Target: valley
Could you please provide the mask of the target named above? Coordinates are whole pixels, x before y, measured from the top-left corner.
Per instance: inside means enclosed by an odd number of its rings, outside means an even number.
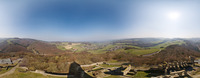
[[[165,77],[175,76],[177,77],[182,76],[189,77],[197,75],[198,70],[200,69],[194,61],[200,57],[199,43],[196,41],[185,39],[146,38],[141,38],[125,39],[109,41],[97,42],[58,42],[60,41],[52,42],[43,41],[32,39],[27,39],[16,38],[12,39],[5,39],[1,40],[0,47],[0,59],[11,59],[12,61],[18,59],[23,59],[20,64],[19,64],[13,68],[6,64],[3,66],[1,66],[0,71],[3,74],[15,68],[16,70],[9,75],[2,76],[2,78],[11,78],[15,76],[17,78],[25,78],[29,77],[44,78],[60,78],[64,77],[73,78],[92,78],[96,77],[101,78],[138,78],[161,77]],[[189,74],[182,75],[172,74],[175,71],[186,72]],[[123,75],[122,74],[125,70],[127,73]],[[192,66],[192,70],[185,70],[191,68]],[[169,70],[167,74],[165,69]],[[159,67],[163,65],[165,67]],[[167,66],[171,66],[170,68]]]

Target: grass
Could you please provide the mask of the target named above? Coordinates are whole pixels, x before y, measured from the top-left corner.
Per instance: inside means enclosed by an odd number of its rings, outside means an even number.
[[[107,62],[109,63],[120,63],[116,60],[111,60],[109,61]]]
[[[132,77],[135,78],[149,78],[145,76],[149,75],[148,74],[148,73],[141,71],[139,71],[136,73],[137,74]]]
[[[8,44],[13,44],[12,41],[17,39],[9,39],[7,40]]]
[[[131,48],[141,49],[141,47],[137,46],[126,45],[128,46],[126,47],[133,47]]]
[[[41,74],[34,73],[30,72],[21,72],[17,71],[21,69],[19,68],[17,68],[14,73],[3,77],[1,78],[66,78],[64,77],[59,77],[49,76],[45,76]]]
[[[161,41],[150,42],[155,44],[160,43],[162,44],[159,44],[155,46],[143,48],[137,46],[127,45],[125,44],[127,43],[116,43],[115,45],[111,44],[109,44],[103,48],[95,50],[86,50],[88,49],[81,47],[83,46],[87,46],[84,44],[78,43],[74,43],[71,45],[70,46],[73,48],[70,50],[76,49],[75,53],[76,52],[81,52],[86,51],[91,53],[98,54],[106,53],[108,49],[109,50],[111,48],[113,48],[117,46],[121,46],[132,47],[132,49],[125,50],[121,48],[122,49],[118,49],[114,51],[117,52],[123,52],[130,53],[136,55],[140,55],[149,54],[159,51],[160,49],[162,50],[166,48],[167,46],[172,45],[178,44],[179,45],[185,44],[186,43],[182,40],[166,41],[168,42],[162,43],[160,42],[163,42],[163,40],[159,40]],[[62,46],[64,45],[68,45],[67,43],[63,43],[63,45],[62,45],[58,45],[57,48],[62,50],[66,50],[65,47]],[[98,45],[102,45],[100,44],[93,44],[87,47],[97,47]],[[162,47],[164,48],[161,48]]]
[[[156,48],[165,47],[163,49],[170,45],[177,45],[175,44],[179,45],[186,44],[183,40],[177,40],[173,41],[168,41],[164,43],[151,47],[148,48]]]
[[[85,45],[83,44],[78,44],[76,45],[72,45],[72,48],[78,50],[75,52],[81,52],[87,50],[81,47]]]
[[[8,68],[1,68],[0,70],[0,74],[2,74],[12,69],[14,67],[10,67],[10,69],[9,67],[7,71],[6,69]]]
[[[114,65],[103,64],[99,66],[103,67],[121,67],[121,65]]]
[[[61,44],[57,43],[59,44],[55,43],[51,43],[55,45],[56,45],[57,48],[64,51],[66,50],[70,50],[71,49],[72,51],[72,48],[75,49],[77,49],[77,52],[80,52],[84,50],[84,49],[81,48],[81,46],[84,46],[80,43],[72,43],[70,46],[68,42],[62,42]],[[71,48],[67,48],[67,47],[71,47]]]
[[[9,44],[13,44],[11,41],[16,39],[8,39],[7,42]]]
[[[126,50],[122,49],[119,49],[114,52],[125,52],[130,53],[136,55],[140,55],[149,54],[159,51],[161,49],[162,50],[166,48],[167,46],[172,45],[176,45],[174,44],[181,45],[186,43],[182,40],[176,40],[174,41],[168,41],[164,43],[154,46],[145,48],[137,47],[139,46],[126,45],[123,43],[118,43],[115,45],[110,44],[102,49],[91,51],[89,51],[89,52],[97,54],[101,53],[105,53],[107,49],[112,48],[119,45],[123,45],[128,47],[132,47],[133,49]],[[153,43],[159,43],[163,41],[161,40],[162,41],[152,42]],[[161,48],[162,47],[164,48]]]
[[[92,71],[96,71],[104,69],[102,68],[95,68],[97,69],[93,69]]]
[[[137,49],[133,49],[125,50],[125,52],[130,53],[136,55],[140,55],[149,54],[159,51],[161,49],[162,50],[171,45],[181,45],[186,43],[182,40],[176,40],[174,41],[168,41],[164,43],[151,47],[147,47],[146,49],[144,48],[137,47]],[[155,42],[158,43],[160,42]],[[164,48],[161,48],[162,47]]]
[[[114,45],[110,44],[105,47],[101,49],[88,51],[95,54],[97,54],[106,53],[107,51],[108,50],[117,46],[121,46],[121,44],[118,44]],[[119,50],[119,49],[118,48],[118,50]]]
[[[125,52],[130,53],[136,55],[141,55],[153,53],[159,51],[159,49],[155,48],[153,49],[133,49],[125,50]]]
[[[65,51],[66,50],[65,47],[61,46],[62,45],[57,45],[56,47],[61,50]]]

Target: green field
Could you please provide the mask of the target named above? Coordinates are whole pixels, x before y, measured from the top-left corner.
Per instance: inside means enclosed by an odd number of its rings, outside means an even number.
[[[149,78],[145,76],[149,75],[148,74],[148,73],[140,71],[136,73],[137,74],[132,77],[135,78]]]
[[[182,40],[176,40],[174,41],[168,41],[164,43],[160,44],[157,45],[152,47],[142,48],[138,47],[138,49],[133,49],[125,50],[125,52],[130,53],[136,55],[141,55],[153,53],[159,51],[161,49],[162,50],[166,48],[167,46],[174,45],[178,45],[187,44]],[[156,43],[158,43],[157,41]],[[164,48],[161,48],[162,47]]]
[[[89,52],[96,54],[105,53],[106,53],[108,49],[118,46],[119,45],[112,45],[110,44],[105,47],[101,49],[95,50],[90,50]]]
[[[8,39],[7,42],[9,44],[13,44],[11,41],[16,39]]]
[[[63,46],[59,45],[56,46],[56,47],[61,50],[65,51],[66,50]]]
[[[149,42],[152,44],[158,44],[158,45],[153,46],[149,47],[144,47],[134,46],[130,44],[130,45],[127,43],[123,43],[107,44],[103,48],[93,49],[87,49],[82,46],[93,47],[97,47],[103,45],[98,43],[92,43],[91,45],[81,44],[83,43],[77,44],[79,43],[73,43],[76,45],[69,45],[73,48],[69,49],[69,50],[77,52],[82,52],[84,51],[96,54],[99,54],[108,52],[109,50],[118,46],[131,47],[131,49],[126,50],[123,48],[118,49],[113,52],[123,52],[130,53],[136,55],[141,55],[153,53],[159,51],[160,49],[162,50],[166,48],[167,46],[174,45],[178,45],[187,44],[182,40],[167,41],[163,43],[160,42],[162,42],[165,40],[162,40],[158,41]],[[62,50],[67,50],[64,47],[64,46],[69,44],[66,43],[62,43],[62,45],[57,45],[57,49],[58,48]],[[157,43],[162,43],[160,44]]]
[[[81,47],[85,45],[84,44],[81,44],[77,45],[72,45],[72,49],[76,49],[76,52],[82,52],[86,50],[87,49],[85,49]]]
[[[119,61],[115,60],[111,60],[106,62],[110,63],[119,63]]]
[[[148,54],[156,52],[160,50],[159,48],[151,48],[149,49],[135,49],[125,50],[125,52],[130,53],[136,55],[141,55]]]
[[[173,41],[168,41],[164,43],[151,47],[148,48],[158,48],[162,47],[165,48],[170,45],[178,45],[187,44],[182,40],[177,40]]]

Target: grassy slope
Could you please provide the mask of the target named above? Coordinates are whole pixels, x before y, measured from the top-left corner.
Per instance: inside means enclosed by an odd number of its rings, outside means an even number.
[[[0,74],[2,74],[8,71],[14,67],[10,67],[10,69],[9,67],[7,71],[6,68],[1,68],[0,70]]]
[[[147,78],[149,77],[145,77],[149,74],[141,71],[138,71],[140,72],[136,72],[138,73],[132,77],[135,78]]]
[[[110,44],[108,45],[104,48],[103,49],[93,50],[89,51],[89,52],[97,54],[104,53],[108,52],[105,50],[107,50],[114,47],[119,46],[117,45],[112,45]]]
[[[186,43],[182,40],[178,40],[174,41],[168,41],[164,43],[151,47],[148,48],[157,48],[164,47],[165,48],[170,45],[175,45],[176,44],[181,45]]]
[[[56,45],[57,48],[64,51],[66,50],[63,46],[59,45]]]
[[[41,74],[34,73],[28,72],[21,72],[17,71],[21,69],[19,68],[17,68],[13,74],[2,77],[3,78],[66,78],[64,77],[57,77],[49,76],[45,76]]]
[[[134,49],[126,50],[124,51],[135,55],[141,55],[153,53],[159,51],[159,48],[152,48],[148,49]]]
[[[13,44],[11,41],[16,39],[9,39],[7,40],[8,44]]]
[[[128,50],[120,49],[116,52],[125,52],[130,53],[136,55],[141,55],[153,53],[159,51],[161,49],[165,49],[167,46],[172,45],[178,44],[179,45],[185,44],[186,43],[182,40],[177,40],[173,41],[168,41],[164,43],[151,47],[149,47],[143,48],[135,46],[128,46],[130,47],[134,47],[137,49],[130,49]],[[158,43],[160,42],[156,42],[154,43]],[[164,48],[159,48],[162,47]]]
[[[87,50],[83,48],[80,46],[84,46],[84,44],[79,44],[77,45],[71,45],[72,48],[78,50],[75,52],[81,52]]]
[[[70,46],[68,42],[64,42],[60,44],[55,44],[58,49],[65,51],[66,50],[70,50],[77,49],[76,53],[77,52],[81,52],[85,50],[86,49],[84,49],[80,47],[84,45],[79,43],[74,43],[71,45]],[[71,49],[67,49],[65,48],[66,46],[71,47]]]

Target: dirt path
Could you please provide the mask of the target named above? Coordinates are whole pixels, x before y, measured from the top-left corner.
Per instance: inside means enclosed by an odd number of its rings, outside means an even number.
[[[151,56],[155,54],[157,54],[161,52],[161,48],[159,51],[153,53],[142,55],[143,56]]]
[[[1,74],[0,73],[0,78],[4,76],[9,75],[15,72],[16,68],[19,67],[19,64],[13,68],[5,73]]]

